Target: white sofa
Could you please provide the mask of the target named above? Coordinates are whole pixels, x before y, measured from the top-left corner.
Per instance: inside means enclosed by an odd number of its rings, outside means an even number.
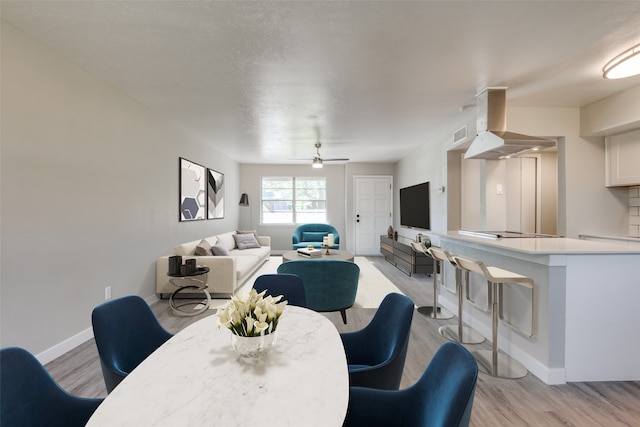
[[[269,259],[271,249],[269,236],[255,236],[260,246],[259,248],[239,249],[233,236],[234,231],[204,238],[211,246],[222,247],[228,251],[229,255],[207,256],[196,255],[196,248],[203,239],[196,240],[178,245],[174,249],[175,255],[181,255],[184,261],[191,258],[197,259],[195,264],[210,267],[209,273],[197,278],[207,282],[209,291],[212,295],[219,294],[231,295],[265,262]],[[169,283],[168,268],[168,260],[171,255],[157,258],[156,292],[161,297],[168,296],[176,290],[176,286]]]

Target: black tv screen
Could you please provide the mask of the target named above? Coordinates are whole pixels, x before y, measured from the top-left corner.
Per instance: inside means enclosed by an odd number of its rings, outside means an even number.
[[[430,229],[430,187],[429,182],[419,184],[400,189],[400,224],[405,227],[418,228],[428,230]]]

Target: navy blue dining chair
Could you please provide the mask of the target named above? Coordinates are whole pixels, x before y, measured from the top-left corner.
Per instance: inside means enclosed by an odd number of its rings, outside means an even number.
[[[348,410],[343,427],[427,427],[467,427],[470,421],[478,373],[477,363],[468,350],[456,342],[447,342],[439,348],[420,379],[411,387],[401,390],[382,390],[359,387],[350,387]]]
[[[283,296],[283,300],[287,300],[289,305],[307,307],[306,299],[303,281],[300,276],[293,274],[266,274],[258,277],[255,281],[253,287],[258,293],[267,290],[267,294],[275,297],[281,295]]]
[[[0,425],[4,427],[39,427],[43,426],[58,427],[67,427],[84,426],[98,406],[102,403],[103,398],[82,398],[71,394],[61,388],[37,359],[25,349],[17,347],[9,347],[0,350]]]
[[[367,326],[359,331],[340,334],[345,349],[349,372],[349,381],[351,386],[358,386],[392,390],[399,389],[406,358],[413,315],[415,306],[412,300],[404,295],[397,293],[389,293],[382,301],[373,318]]]
[[[173,336],[161,326],[148,304],[140,296],[128,296],[106,302],[93,309],[92,316],[92,325],[106,387],[108,394],[136,367],[147,357],[161,345]]]

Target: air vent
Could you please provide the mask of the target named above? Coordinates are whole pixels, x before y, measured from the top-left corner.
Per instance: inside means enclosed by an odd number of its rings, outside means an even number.
[[[457,130],[453,133],[453,143],[454,145],[460,143],[465,140],[466,140],[467,136],[467,127],[466,125],[461,128]]]

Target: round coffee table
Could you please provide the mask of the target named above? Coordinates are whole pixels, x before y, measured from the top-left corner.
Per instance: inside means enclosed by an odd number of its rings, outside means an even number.
[[[282,254],[283,262],[291,261],[296,260],[325,260],[330,259],[350,261],[354,261],[354,255],[350,252],[338,250],[329,249],[329,255],[326,255],[325,250],[326,249],[322,249],[322,255],[319,257],[310,257],[298,254],[296,250],[287,251]]]

